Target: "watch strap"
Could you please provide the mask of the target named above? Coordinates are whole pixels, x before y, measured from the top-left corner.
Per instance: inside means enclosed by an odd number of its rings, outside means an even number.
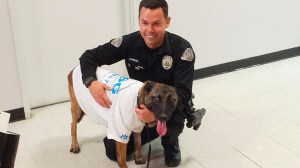
[[[84,85],[88,88],[91,84],[92,82],[96,80],[96,78],[94,77],[87,77],[84,81]]]

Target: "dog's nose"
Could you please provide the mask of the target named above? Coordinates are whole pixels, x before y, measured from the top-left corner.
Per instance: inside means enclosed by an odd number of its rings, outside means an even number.
[[[165,114],[160,114],[159,116],[159,120],[164,121],[168,120],[167,119],[167,115]]]

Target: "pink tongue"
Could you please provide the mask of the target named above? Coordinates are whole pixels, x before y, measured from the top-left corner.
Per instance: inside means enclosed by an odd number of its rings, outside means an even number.
[[[164,121],[159,121],[158,119],[157,127],[158,128],[156,128],[158,133],[160,136],[164,136],[165,135],[167,131],[166,122]]]

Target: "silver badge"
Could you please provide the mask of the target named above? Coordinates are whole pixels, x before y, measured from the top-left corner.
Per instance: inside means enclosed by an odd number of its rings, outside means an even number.
[[[172,57],[168,55],[164,56],[162,61],[162,65],[164,69],[168,70],[172,67],[173,61]]]
[[[187,48],[183,53],[183,54],[181,58],[183,60],[188,61],[192,61],[194,58],[194,54],[192,49],[191,48]]]
[[[113,39],[111,42],[112,45],[118,48],[121,44],[123,39],[122,37],[118,37],[120,38]]]

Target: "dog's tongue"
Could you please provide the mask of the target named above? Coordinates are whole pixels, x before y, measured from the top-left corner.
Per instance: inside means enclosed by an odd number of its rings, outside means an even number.
[[[167,132],[166,121],[162,121],[158,120],[157,126],[156,130],[157,128],[157,131],[160,136],[164,136],[166,133]]]

